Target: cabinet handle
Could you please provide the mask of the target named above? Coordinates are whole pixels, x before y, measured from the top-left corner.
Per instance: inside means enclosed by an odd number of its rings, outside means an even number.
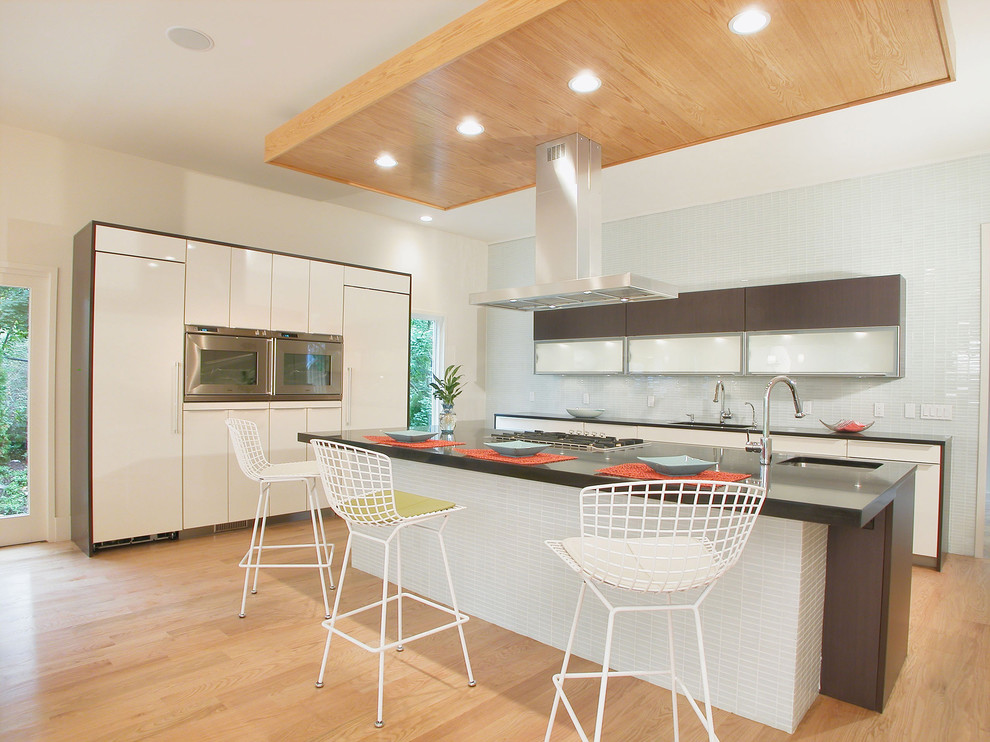
[[[184,388],[184,381],[182,368],[183,364],[180,362],[176,362],[174,367],[175,377],[174,417],[173,433],[177,434],[181,434],[182,430],[182,403]]]
[[[346,395],[347,399],[346,410],[346,417],[345,424],[350,427],[351,421],[352,399],[353,373],[353,368],[349,366],[346,370],[346,375],[347,379],[346,384]]]

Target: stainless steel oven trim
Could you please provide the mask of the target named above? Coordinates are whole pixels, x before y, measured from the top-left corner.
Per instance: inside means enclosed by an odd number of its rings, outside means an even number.
[[[273,399],[281,400],[341,401],[343,394],[343,364],[342,335],[324,335],[308,333],[285,333],[276,333],[273,357]],[[306,344],[318,343],[328,346],[328,353],[331,358],[330,384],[326,387],[319,387],[311,385],[296,385],[284,388],[279,381],[282,377],[285,350],[290,350],[295,343]]]
[[[184,401],[269,401],[272,397],[272,341],[266,330],[238,330],[234,328],[219,328],[188,325],[186,329]],[[200,349],[242,350],[259,354],[257,383],[253,385],[221,384],[212,385],[196,383],[201,370]]]

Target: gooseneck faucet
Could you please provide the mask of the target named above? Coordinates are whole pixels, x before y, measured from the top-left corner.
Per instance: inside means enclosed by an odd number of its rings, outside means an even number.
[[[726,394],[723,382],[719,379],[717,379],[715,387],[715,392],[713,402],[720,402],[719,424],[721,424],[732,417],[731,411],[726,405]]]
[[[778,383],[782,382],[789,387],[793,398],[796,418],[803,418],[805,414],[796,386],[793,380],[786,376],[782,375],[772,378],[765,389],[764,400],[763,427],[762,435],[758,443],[746,443],[746,450],[750,452],[758,452],[760,456],[761,467],[770,464],[772,453],[771,441],[769,429],[770,425],[770,394],[773,387]]]

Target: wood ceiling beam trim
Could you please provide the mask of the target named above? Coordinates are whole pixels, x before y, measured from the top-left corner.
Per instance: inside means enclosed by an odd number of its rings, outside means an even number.
[[[291,119],[267,135],[265,141],[265,162],[276,164],[281,155],[424,76],[571,0],[489,0],[381,64]]]

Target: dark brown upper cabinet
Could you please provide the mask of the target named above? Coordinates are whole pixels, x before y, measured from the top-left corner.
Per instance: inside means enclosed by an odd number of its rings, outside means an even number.
[[[905,281],[901,275],[882,276],[830,280],[751,287],[745,288],[745,330],[752,331],[898,326],[903,324],[904,313]]]
[[[626,304],[580,307],[534,312],[534,340],[544,340],[623,337],[626,335]]]
[[[728,289],[681,293],[676,299],[636,302],[625,305],[626,313],[626,332],[630,336],[668,335],[741,332],[745,330],[745,288]]]

